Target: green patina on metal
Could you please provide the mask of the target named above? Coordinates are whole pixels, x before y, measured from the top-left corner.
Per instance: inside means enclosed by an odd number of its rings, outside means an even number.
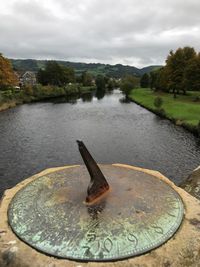
[[[86,169],[84,166],[79,166],[54,172],[38,178],[26,186],[17,193],[11,202],[8,213],[10,225],[18,237],[31,246],[44,253],[58,257],[82,261],[109,261],[122,259],[139,255],[159,246],[171,238],[180,226],[183,216],[183,204],[178,194],[167,184],[155,177],[148,174],[130,169],[108,165],[101,165],[101,168],[110,186],[110,190],[106,195],[93,205],[88,205],[84,202],[86,194],[86,188],[90,178]]]

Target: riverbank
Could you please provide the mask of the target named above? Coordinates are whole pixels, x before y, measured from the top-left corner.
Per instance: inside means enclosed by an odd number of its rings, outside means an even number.
[[[169,94],[161,92],[155,92],[149,89],[138,88],[131,91],[129,98],[136,103],[162,117],[166,118],[170,120],[177,125],[181,126],[188,130],[196,135],[199,135],[200,109],[200,92],[188,92],[187,95],[178,95],[176,99],[174,99],[172,94]],[[154,101],[156,97],[161,97],[163,101],[162,109],[164,109],[164,112],[160,112],[154,105]]]
[[[15,107],[17,104],[17,102],[13,100],[13,101],[6,102],[4,103],[0,103],[0,111],[3,111],[7,109]]]
[[[179,186],[185,190],[193,196],[200,200],[200,166],[194,170],[184,182],[182,182]]]
[[[65,87],[49,86],[45,86],[37,85],[33,87],[26,87],[22,89],[18,90],[13,89],[2,91],[0,91],[0,111],[2,111],[16,106],[22,104],[26,103],[37,102],[43,100],[61,97],[62,97],[80,96],[91,93],[97,88],[94,86],[82,86],[74,84],[70,84]]]

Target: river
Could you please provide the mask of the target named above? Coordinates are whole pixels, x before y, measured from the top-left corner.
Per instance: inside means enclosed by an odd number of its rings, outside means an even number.
[[[200,164],[200,144],[198,139],[188,132],[180,127],[174,125],[167,120],[161,119],[152,113],[134,103],[125,103],[122,99],[122,95],[118,89],[113,92],[105,95],[98,94],[92,97],[87,95],[83,98],[69,101],[40,102],[40,103],[25,104],[12,109],[0,112],[0,196],[5,189],[13,186],[24,179],[46,168],[71,164],[82,164],[82,160],[77,148],[76,139],[82,139],[98,163],[123,163],[156,170],[162,173],[178,184],[195,168]]]

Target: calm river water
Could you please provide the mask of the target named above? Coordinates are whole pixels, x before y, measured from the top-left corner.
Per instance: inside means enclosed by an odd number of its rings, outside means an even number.
[[[83,140],[93,156],[100,163],[124,163],[151,169],[158,170],[178,184],[184,178],[195,168],[200,164],[200,144],[198,139],[180,127],[174,125],[168,121],[160,118],[141,107],[133,103],[123,103],[121,91],[115,90],[112,94],[98,95],[93,97],[87,96],[72,102],[43,103],[25,104],[12,109],[0,112],[0,196],[6,188],[12,187],[23,179],[32,175],[46,168],[65,165],[83,163],[77,147],[76,139]]]

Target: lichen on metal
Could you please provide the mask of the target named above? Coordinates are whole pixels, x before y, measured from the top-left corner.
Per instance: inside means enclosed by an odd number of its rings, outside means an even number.
[[[183,206],[182,201],[177,192],[164,182],[153,176],[140,171],[109,165],[99,165],[110,186],[110,191],[97,202],[92,205],[88,205],[85,201],[85,196],[87,185],[90,179],[87,170],[85,166],[78,166],[73,168],[60,170],[37,178],[19,191],[12,200],[8,211],[9,223],[13,230],[19,238],[29,245],[38,250],[49,255],[64,258],[81,261],[109,261],[118,260],[131,257],[142,254],[159,246],[171,238],[180,226],[183,216]]]

